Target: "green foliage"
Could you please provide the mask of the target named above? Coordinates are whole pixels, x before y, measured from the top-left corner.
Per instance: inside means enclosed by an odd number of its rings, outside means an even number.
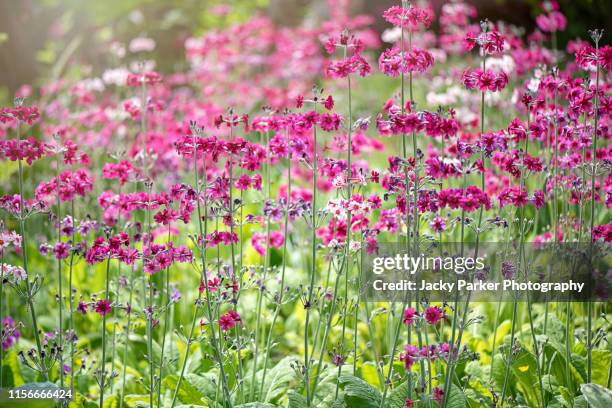
[[[589,383],[585,384],[582,384],[580,388],[587,401],[592,408],[607,408],[612,407],[612,391],[601,386],[597,384]]]
[[[363,380],[357,377],[346,375],[339,378],[340,387],[343,389],[343,399],[347,408],[379,408],[382,396],[379,391]]]

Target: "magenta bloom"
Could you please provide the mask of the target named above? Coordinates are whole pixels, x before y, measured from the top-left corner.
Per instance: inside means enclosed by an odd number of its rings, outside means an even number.
[[[20,331],[15,328],[15,323],[12,317],[8,316],[2,320],[2,329],[4,333],[5,337],[2,343],[2,348],[5,350],[9,349],[20,337]]]
[[[56,259],[64,259],[68,257],[70,253],[70,247],[71,247],[68,243],[62,242],[58,242],[55,246],[53,251],[55,255]]]
[[[419,350],[418,347],[408,344],[405,348],[404,352],[400,353],[399,360],[404,362],[404,366],[406,370],[410,370],[411,366],[415,363],[417,358],[419,354]]]
[[[87,303],[86,303],[81,300],[81,302],[80,300],[77,307],[77,311],[81,313],[82,315],[86,315],[87,313]]]
[[[425,310],[424,314],[425,318],[428,323],[433,325],[438,323],[444,316],[444,313],[442,309],[438,306],[430,306]]]
[[[446,226],[446,223],[444,218],[439,216],[436,216],[432,221],[430,224],[431,228],[436,232],[439,233],[445,230]]]
[[[98,300],[96,304],[95,303],[94,311],[100,315],[100,316],[104,316],[109,313],[110,313],[112,309],[109,301],[104,299],[100,299],[102,300]]]
[[[143,83],[150,85],[158,83],[162,80],[161,76],[158,72],[150,71],[152,72],[147,72],[142,75],[140,74],[130,74],[127,76],[126,85],[131,87],[135,87],[142,86]]]
[[[421,73],[426,71],[434,64],[434,58],[430,52],[418,48],[414,48],[410,51],[405,51],[403,61],[400,48],[394,47],[386,50],[379,58],[379,69],[386,75],[396,77],[402,73],[417,72]]]
[[[241,322],[241,318],[239,314],[235,310],[231,309],[224,315],[220,316],[219,321],[219,325],[222,330],[227,331],[234,327],[237,323]]]
[[[480,68],[475,69],[466,69],[462,76],[462,81],[467,89],[478,89],[483,92],[488,91],[494,92],[503,90],[508,82],[508,77],[506,73],[502,71],[497,73],[490,70],[484,71]]]
[[[553,11],[548,14],[542,14],[536,17],[536,23],[538,27],[541,30],[545,32],[553,32],[562,31],[566,29],[567,23],[567,19],[561,12],[557,11]]]
[[[414,317],[415,317],[416,313],[414,308],[410,307],[411,308],[406,308],[404,312],[403,323],[409,326],[412,325]]]
[[[442,404],[443,400],[444,392],[440,387],[435,387],[433,390],[433,399],[439,403]]]
[[[423,25],[426,29],[430,26],[433,15],[430,10],[414,7],[404,8],[400,6],[393,6],[385,11],[383,14],[384,19],[395,26],[413,29]]]

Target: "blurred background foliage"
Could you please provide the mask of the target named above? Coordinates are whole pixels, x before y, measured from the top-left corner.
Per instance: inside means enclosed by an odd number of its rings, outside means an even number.
[[[100,70],[114,66],[109,48],[113,40],[125,43],[136,37],[144,36],[154,39],[156,43],[154,59],[160,72],[180,71],[185,62],[183,41],[190,36],[201,34],[206,31],[244,21],[256,14],[266,14],[277,24],[290,26],[325,17],[329,13],[327,0],[172,0],[0,0],[0,102],[5,105],[22,84],[38,86],[53,79],[70,75],[71,69],[78,78],[88,73],[98,74]],[[570,22],[567,31],[560,34],[559,43],[561,47],[569,40],[579,37],[586,38],[588,29],[609,27],[612,20],[612,8],[609,0],[559,0],[562,10]],[[493,20],[503,20],[531,31],[540,6],[540,0],[471,0],[478,9],[478,15]],[[396,0],[352,0],[353,13],[378,16]],[[431,0],[437,14],[445,0]],[[376,28],[381,31],[387,26],[379,17]],[[609,29],[604,42],[609,43]]]

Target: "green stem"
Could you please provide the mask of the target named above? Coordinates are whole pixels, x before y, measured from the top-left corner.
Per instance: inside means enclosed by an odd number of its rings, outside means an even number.
[[[305,351],[304,360],[304,378],[306,397],[306,405],[309,407],[311,403],[310,384],[310,367],[308,346],[309,344],[309,324],[312,305],[312,301],[316,271],[316,235],[317,213],[316,208],[317,186],[317,129],[314,125],[313,130],[313,189],[312,191],[313,195],[311,209],[311,223],[312,233],[311,237],[312,259],[312,266],[307,300],[306,311],[306,316],[304,330],[304,347]],[[317,103],[315,100],[314,105],[314,111],[316,114],[316,107]]]
[[[20,206],[20,213],[19,222],[20,228],[22,253],[23,267],[26,277],[24,280],[26,289],[28,307],[29,307],[38,354],[41,362],[41,368],[44,379],[48,381],[48,372],[44,361],[38,327],[35,308],[34,309],[33,296],[30,283],[30,275],[28,271],[27,246],[27,239],[25,217],[25,206],[23,180],[23,167],[22,160],[18,160],[18,174],[19,184]],[[20,125],[18,121],[17,123],[16,131],[19,140],[21,140]]]
[[[100,381],[100,407],[103,407],[104,399],[104,394],[106,374],[105,366],[106,352],[106,311],[102,317],[102,354],[100,372],[101,372]],[[110,267],[110,261],[111,257],[110,250],[109,248],[109,254],[107,258],[106,266],[105,293],[105,301],[108,302],[110,298],[109,293]]]
[[[596,55],[598,56],[596,66],[596,85],[594,111],[594,120],[592,156],[591,199],[591,208],[590,231],[591,236],[590,241],[592,247],[593,242],[593,234],[595,219],[595,190],[596,172],[597,135],[599,112],[599,83],[600,69],[599,46],[599,39],[596,42]],[[592,302],[589,300],[587,307],[588,318],[587,323],[587,382],[590,383],[592,378]]]
[[[265,381],[267,370],[267,366],[275,324],[282,306],[285,287],[285,277],[288,252],[287,254],[288,232],[289,217],[291,198],[291,184],[292,179],[291,168],[291,149],[288,129],[286,129],[286,142],[289,150],[287,162],[287,197],[284,220],[284,229],[283,233],[284,238],[283,245],[283,260],[281,270],[281,280],[278,299],[268,335],[266,344],[262,378],[260,388],[260,397],[263,393],[263,388]]]
[[[406,306],[406,302],[404,302],[400,310],[400,314],[398,322],[392,344],[392,350],[387,375],[385,381],[383,392],[379,408],[384,408],[386,399],[388,392],[389,386],[391,383],[391,378],[393,371],[393,362],[397,347],[397,344],[402,325],[402,314]]]
[[[163,369],[164,363],[164,356],[168,325],[169,321],[169,314],[171,302],[169,293],[169,278],[170,280],[169,271],[169,265],[165,270],[165,290],[166,302],[164,312],[164,327],[162,333],[162,339],[160,361],[159,376],[160,382],[164,377],[164,373]],[[157,390],[157,401],[158,407],[161,407],[161,384]],[[169,222],[168,227],[167,243],[171,242],[170,241],[171,225]],[[162,305],[163,307],[163,302],[159,301]],[[164,298],[161,295],[160,298]],[[162,280],[164,277],[162,275]],[[162,284],[163,287],[163,281]]]
[[[61,259],[57,259],[58,275],[58,280],[59,318],[59,329],[58,344],[61,351],[59,354],[59,361],[60,365],[59,369],[60,379],[60,388],[64,387],[63,341],[64,337],[63,326],[63,299],[62,276],[62,263]],[[61,235],[61,211],[60,188],[60,162],[59,155],[57,155],[56,164],[57,201],[58,239],[58,243],[62,242]],[[1,360],[0,363],[0,387],[2,383],[1,378]],[[1,291],[0,293],[0,309],[1,307]],[[0,322],[2,321],[0,314]]]
[[[72,248],[69,263],[69,310],[70,308],[69,323],[71,335],[72,337],[75,333],[74,316],[73,291],[73,269],[75,252]],[[71,338],[70,363],[70,382],[71,392],[74,393],[74,365],[75,345],[75,341]],[[74,200],[71,200],[70,215],[73,226],[71,236],[71,246],[75,246],[75,230],[74,226],[75,222],[75,209]]]
[[[263,261],[263,274],[260,288],[257,295],[257,299],[255,337],[254,341],[255,345],[250,397],[251,401],[253,399],[256,386],[256,381],[257,365],[259,354],[260,332],[260,324],[262,313],[263,297],[263,292],[264,288],[270,261],[270,240],[271,226],[270,217],[266,216],[265,220],[266,224],[266,242],[265,253]],[[268,134],[266,131],[265,135],[266,151],[266,203],[271,197],[270,172],[270,158]],[[265,352],[265,359],[267,362],[267,349]],[[263,382],[260,387],[263,389]]]

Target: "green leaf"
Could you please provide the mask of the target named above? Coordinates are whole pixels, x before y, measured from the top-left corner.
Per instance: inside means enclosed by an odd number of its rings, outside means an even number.
[[[113,395],[111,395],[106,397],[105,397],[104,401],[103,408],[116,408],[119,406],[119,402],[117,396]]]
[[[8,365],[4,364],[2,367],[2,384],[0,384],[0,387],[6,388],[10,388],[14,387],[14,383],[13,374],[11,367]]]
[[[344,391],[344,400],[348,408],[377,408],[380,406],[381,396],[380,392],[370,385],[361,379],[356,377],[347,375],[348,376],[341,376],[339,379],[340,384]]]
[[[268,371],[263,388],[263,394],[260,399],[265,402],[274,402],[279,396],[286,395],[288,390],[293,384],[298,382],[297,375],[295,371],[291,367],[290,363],[296,359],[289,356],[284,358]]]
[[[385,408],[405,408],[406,404],[406,399],[408,398],[409,390],[409,384],[407,380],[392,390],[388,396],[385,404]]]
[[[298,393],[294,391],[290,391],[288,395],[289,402],[288,404],[288,408],[306,408],[307,405],[305,397]]]
[[[582,396],[579,396],[574,399],[573,408],[588,408],[588,405],[586,400],[584,396],[580,395]]]
[[[199,375],[190,373],[185,375],[184,380],[195,387],[202,396],[207,397],[214,401],[217,389],[215,381],[217,377],[216,375],[209,373],[204,373],[203,375]]]
[[[606,384],[610,367],[612,363],[612,352],[605,350],[601,350],[597,349],[592,351],[592,382],[602,385]]]
[[[612,407],[612,391],[601,386],[597,384],[590,383],[586,384],[582,384],[580,388],[581,388],[582,393],[591,407],[592,408],[608,408]]]
[[[538,396],[537,398],[538,383],[536,363],[535,356],[531,353],[524,351],[517,356],[513,360],[511,367],[514,374],[518,380],[520,388],[522,389],[522,395],[529,401],[531,406],[537,406]]]
[[[259,402],[249,402],[251,403],[239,404],[241,405],[236,405],[235,408],[275,408],[274,404]]]
[[[149,395],[139,394],[129,394],[131,395],[126,395],[124,398],[124,402],[126,403],[128,407],[133,408],[148,407],[149,405]]]
[[[180,387],[178,391],[178,399],[184,404],[201,404],[204,396],[199,392],[197,388],[193,385],[185,378],[181,382]],[[173,390],[175,389],[178,381],[178,376],[174,375],[170,375],[164,379],[164,382],[167,387]]]
[[[448,399],[448,403],[446,404],[446,408],[463,408],[467,406],[466,398],[463,392],[458,386],[452,385],[449,394]]]

